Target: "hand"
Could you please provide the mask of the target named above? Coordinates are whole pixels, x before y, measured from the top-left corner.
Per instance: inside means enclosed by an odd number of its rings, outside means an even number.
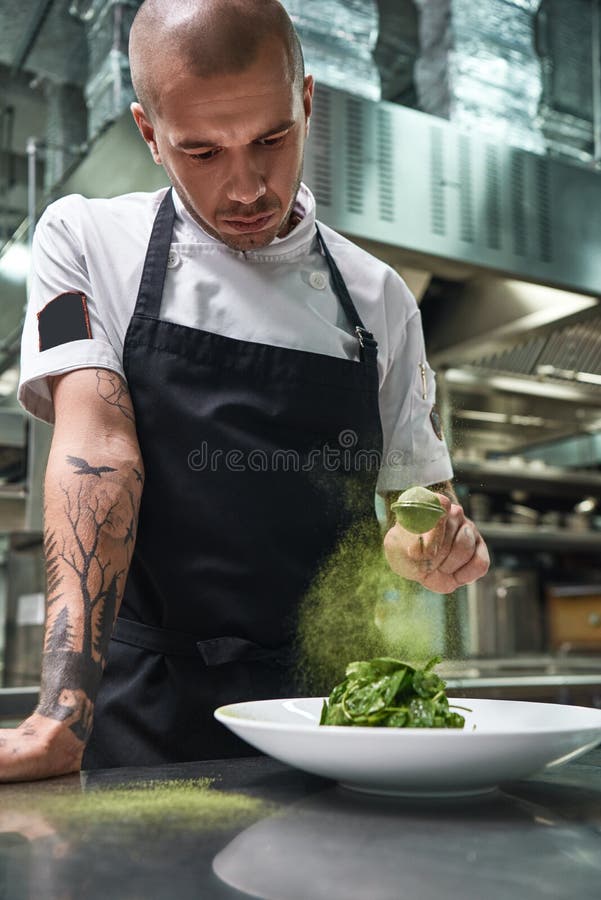
[[[60,722],[34,712],[29,718],[15,729],[0,729],[0,782],[32,781],[79,771],[85,743],[78,739],[69,726],[68,722]]]
[[[388,531],[384,539],[384,550],[391,569],[398,575],[421,584],[433,592],[444,594],[450,593],[462,585],[472,583],[488,571],[490,561],[486,545],[473,522],[467,518],[461,506],[452,502],[440,492],[437,496],[447,513],[432,530],[423,535],[415,535],[402,528],[398,523]]]

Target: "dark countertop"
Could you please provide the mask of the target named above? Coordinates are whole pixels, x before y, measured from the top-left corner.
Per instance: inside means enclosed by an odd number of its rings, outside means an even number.
[[[469,900],[599,899],[601,879],[601,748],[576,761],[532,779],[504,786],[502,791],[476,798],[419,801],[365,796],[338,788],[331,782],[301,773],[265,757],[165,766],[160,768],[107,770],[31,784],[0,785],[0,900],[163,900],[254,896],[276,900]],[[234,809],[175,813],[146,811],[139,822],[113,798],[115,785],[126,786],[138,798],[140,784],[195,779],[214,779],[202,796],[215,792]],[[243,891],[228,887],[215,873],[214,868]],[[200,796],[200,790],[188,786],[188,797]],[[162,795],[145,786],[144,797]]]

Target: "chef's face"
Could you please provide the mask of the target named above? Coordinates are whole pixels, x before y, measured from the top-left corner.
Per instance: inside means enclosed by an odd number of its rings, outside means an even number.
[[[134,118],[157,163],[163,165],[182,202],[193,217],[207,232],[235,250],[242,251],[266,246],[277,236],[284,236],[290,228],[290,219],[301,178],[304,149],[312,103],[313,78],[306,77],[302,88],[292,83],[289,64],[284,49],[277,42],[267,40],[255,60],[245,71],[201,79],[183,67],[171,66],[151,121],[138,103],[131,106]]]

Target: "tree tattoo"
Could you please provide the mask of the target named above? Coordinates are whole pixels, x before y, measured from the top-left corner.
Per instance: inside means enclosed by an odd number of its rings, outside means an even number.
[[[104,369],[96,369],[97,383],[97,393],[103,400],[113,406],[117,407],[129,421],[134,421],[134,415],[130,393],[124,381],[117,373]]]
[[[62,485],[65,501],[64,509],[70,528],[72,541],[64,539],[58,556],[73,572],[78,580],[83,609],[82,652],[86,658],[92,658],[97,662],[103,663],[108,644],[99,651],[94,650],[99,623],[106,620],[106,606],[112,606],[113,617],[116,610],[118,593],[114,586],[123,576],[129,562],[127,558],[124,568],[116,569],[110,558],[103,560],[100,550],[101,536],[118,527],[117,517],[122,519],[121,500],[113,500],[105,493],[92,493],[85,490],[83,484],[75,491]],[[134,505],[133,491],[128,493],[130,505]],[[135,511],[131,509],[132,519]]]
[[[133,541],[134,537],[135,520],[133,518],[128,526],[126,534],[124,538],[124,542],[126,545],[131,541]]]
[[[54,620],[46,638],[45,647],[46,651],[73,650],[73,629],[69,620],[68,607],[64,605]]]
[[[55,498],[62,496],[61,528],[47,528],[45,535],[47,583],[47,622],[43,658],[41,699],[37,712],[66,723],[80,740],[87,741],[93,717],[93,703],[108,653],[109,643],[127,572],[135,544],[135,533],[142,486],[129,467],[122,472],[114,466],[93,466],[80,457],[68,456],[67,461],[81,478],[60,482]],[[47,501],[44,520],[49,521]]]
[[[64,595],[58,591],[63,579],[58,559],[57,544],[54,531],[47,530],[44,539],[44,548],[46,563],[47,593],[46,605],[48,609]]]

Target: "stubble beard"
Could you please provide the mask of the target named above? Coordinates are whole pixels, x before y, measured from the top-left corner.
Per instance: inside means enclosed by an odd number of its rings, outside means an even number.
[[[261,233],[243,235],[223,234],[212,227],[196,212],[185,190],[169,170],[165,167],[166,172],[173,187],[185,208],[192,218],[207,234],[223,243],[229,248],[238,252],[260,249],[270,245],[276,236],[283,237],[289,233],[294,208],[302,180],[302,164],[297,176],[292,194],[292,199],[284,217],[273,234],[271,227],[266,234]]]

